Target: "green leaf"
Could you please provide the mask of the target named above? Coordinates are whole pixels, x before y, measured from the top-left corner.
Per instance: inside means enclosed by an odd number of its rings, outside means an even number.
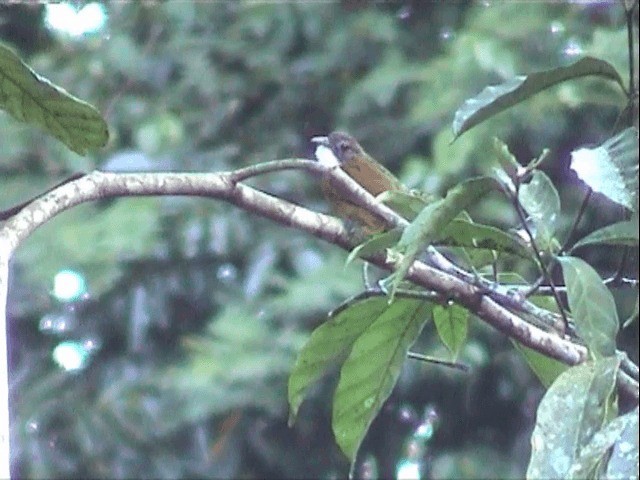
[[[4,109],[17,120],[34,124],[42,128],[61,141],[71,150],[83,156],[90,150],[105,146],[108,139],[108,131],[107,124],[96,109],[40,76],[29,67],[9,48],[0,43],[0,108]]]
[[[538,378],[545,388],[549,388],[558,377],[560,375],[569,368],[566,364],[542,354],[513,340],[512,342],[516,348],[522,355],[527,363]]]
[[[455,219],[448,224],[433,242],[439,245],[444,245],[454,247],[462,247],[478,249],[486,249],[508,254],[516,255],[520,257],[528,259],[532,257],[532,253],[528,247],[521,242],[520,238],[501,231],[497,228],[490,226],[476,223],[462,219]]]
[[[604,195],[613,201],[622,205],[631,210],[635,210],[635,203],[638,192],[638,131],[634,128],[628,128],[596,148],[582,148],[571,152],[571,167],[576,173],[591,189]]]
[[[433,309],[433,317],[436,328],[440,338],[450,352],[452,360],[456,360],[460,351],[466,340],[468,329],[468,323],[469,311],[462,307],[457,305],[452,305],[445,307],[436,304]]]
[[[637,247],[639,242],[638,223],[637,219],[629,221],[624,221],[609,225],[593,232],[578,241],[571,249],[572,252],[578,248],[583,246],[600,244],[628,246],[633,247]]]
[[[638,418],[638,409],[634,412],[630,412],[626,415],[615,418],[595,434],[591,440],[581,451],[579,457],[572,466],[569,473],[570,477],[578,479],[587,478],[605,458],[610,448],[615,444],[620,442],[620,438],[624,431],[630,427],[635,423],[637,432]],[[636,477],[637,475],[637,461],[635,467]],[[637,458],[638,451],[636,447],[635,452]],[[627,476],[623,478],[631,478],[631,476]]]
[[[393,229],[382,233],[374,235],[361,244],[355,247],[349,254],[345,263],[348,265],[354,260],[359,257],[365,257],[382,251],[396,244],[400,238],[402,233],[400,229]]]
[[[406,227],[396,248],[392,253],[405,254],[397,265],[394,275],[392,287],[392,296],[414,261],[421,252],[433,243],[443,229],[463,210],[468,206],[476,202],[487,193],[498,186],[495,179],[488,177],[477,177],[461,183],[447,193],[446,197],[426,206],[410,225]]]
[[[436,200],[434,197],[423,192],[413,191],[408,191],[389,190],[378,195],[377,199],[381,201],[403,217],[409,220],[413,220],[426,205]]]
[[[619,361],[615,356],[594,361],[590,361],[571,368],[561,374],[548,390],[538,407],[536,423],[531,439],[532,451],[526,477],[531,479],[546,478],[568,478],[572,467],[580,456],[583,449],[608,420],[610,404],[614,390]]]
[[[499,85],[486,87],[481,93],[474,97],[465,101],[461,107],[456,111],[453,123],[453,131],[456,138],[474,126],[495,115],[559,83],[573,79],[588,76],[598,76],[615,81],[624,89],[624,83],[617,71],[612,65],[605,61],[591,57],[586,57],[570,65],[553,69],[515,77]]]
[[[521,186],[518,198],[529,216],[535,227],[534,237],[544,242],[545,246],[549,246],[556,229],[556,223],[560,214],[560,201],[558,193],[552,182],[546,174],[539,170],[535,170],[532,175],[530,182]]]
[[[374,297],[354,304],[345,309],[338,308],[338,313],[330,316],[329,320],[315,330],[299,354],[289,379],[288,388],[288,395],[290,407],[289,424],[293,423],[302,402],[310,385],[320,378],[330,366],[335,365],[352,346],[358,337],[378,318],[382,315],[388,315],[402,309],[400,303],[389,305],[385,297]]]
[[[431,304],[419,300],[399,299],[373,321],[354,344],[349,356],[343,365],[334,399],[332,424],[337,443],[348,458],[353,462],[359,447],[370,425],[395,385],[410,346],[414,343],[427,320],[431,311]]]
[[[623,416],[631,418],[623,431],[619,436],[613,448],[607,467],[605,478],[613,480],[617,480],[638,479],[639,449],[639,409],[637,407],[632,411]]]
[[[614,298],[597,273],[591,266],[580,258],[566,256],[557,258],[562,267],[567,291],[568,302],[575,324],[577,333],[586,343],[592,354],[598,357],[614,355],[616,346],[615,340],[619,327],[619,321]]]

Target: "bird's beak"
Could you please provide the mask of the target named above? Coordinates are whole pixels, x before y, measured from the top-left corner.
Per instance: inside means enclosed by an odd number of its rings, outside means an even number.
[[[316,136],[311,138],[311,142],[327,147],[329,146],[329,140],[327,136]]]

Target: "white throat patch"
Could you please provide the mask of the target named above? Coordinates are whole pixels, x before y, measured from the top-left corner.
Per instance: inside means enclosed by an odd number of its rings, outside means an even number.
[[[331,149],[324,145],[318,145],[315,151],[315,155],[318,162],[328,167],[332,167],[339,166],[340,162],[334,154]]]

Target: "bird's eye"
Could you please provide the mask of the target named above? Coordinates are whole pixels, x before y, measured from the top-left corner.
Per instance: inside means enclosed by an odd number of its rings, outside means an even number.
[[[340,142],[339,144],[339,148],[342,153],[345,153],[350,150],[350,146],[348,142]]]

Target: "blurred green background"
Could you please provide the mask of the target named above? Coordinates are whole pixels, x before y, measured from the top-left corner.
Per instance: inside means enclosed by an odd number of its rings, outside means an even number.
[[[281,158],[312,156],[310,137],[345,128],[410,186],[438,194],[470,175],[490,172],[495,165],[490,143],[494,135],[504,139],[521,162],[552,149],[545,170],[560,188],[566,233],[586,189],[568,169],[569,151],[608,139],[625,100],[613,85],[599,79],[565,83],[469,131],[452,145],[451,124],[456,108],[485,87],[518,75],[570,63],[587,54],[602,57],[628,76],[625,16],[619,3],[436,2],[414,1],[375,3],[347,0],[339,2],[117,2],[64,4],[75,30],[70,31],[48,5],[0,5],[0,41],[14,48],[38,73],[99,108],[109,123],[111,139],[103,151],[81,158],[41,131],[0,113],[0,209],[9,207],[78,170],[145,171],[219,171]],[[296,426],[287,428],[286,381],[298,350],[331,309],[362,288],[359,265],[344,266],[346,253],[297,231],[288,230],[223,203],[199,199],[168,197],[118,200],[81,206],[61,215],[30,237],[13,261],[9,305],[12,470],[15,477],[78,478],[342,478],[349,465],[332,440],[330,411],[335,372],[319,383],[301,409]],[[357,471],[360,476],[403,477],[408,461],[426,478],[523,477],[535,411],[544,390],[506,338],[480,322],[473,322],[461,359],[472,367],[470,375],[408,360],[398,384],[364,441]],[[300,172],[282,172],[251,180],[253,186],[317,210],[328,211],[314,180]],[[493,197],[477,206],[476,218],[506,228],[518,225],[509,205]],[[577,232],[583,234],[620,218],[620,209],[597,197]],[[622,251],[584,251],[585,258],[606,275],[616,270]],[[414,349],[432,355],[447,355],[428,325]],[[637,322],[621,333],[620,342],[637,362]],[[636,291],[617,294],[622,319],[631,312]]]

